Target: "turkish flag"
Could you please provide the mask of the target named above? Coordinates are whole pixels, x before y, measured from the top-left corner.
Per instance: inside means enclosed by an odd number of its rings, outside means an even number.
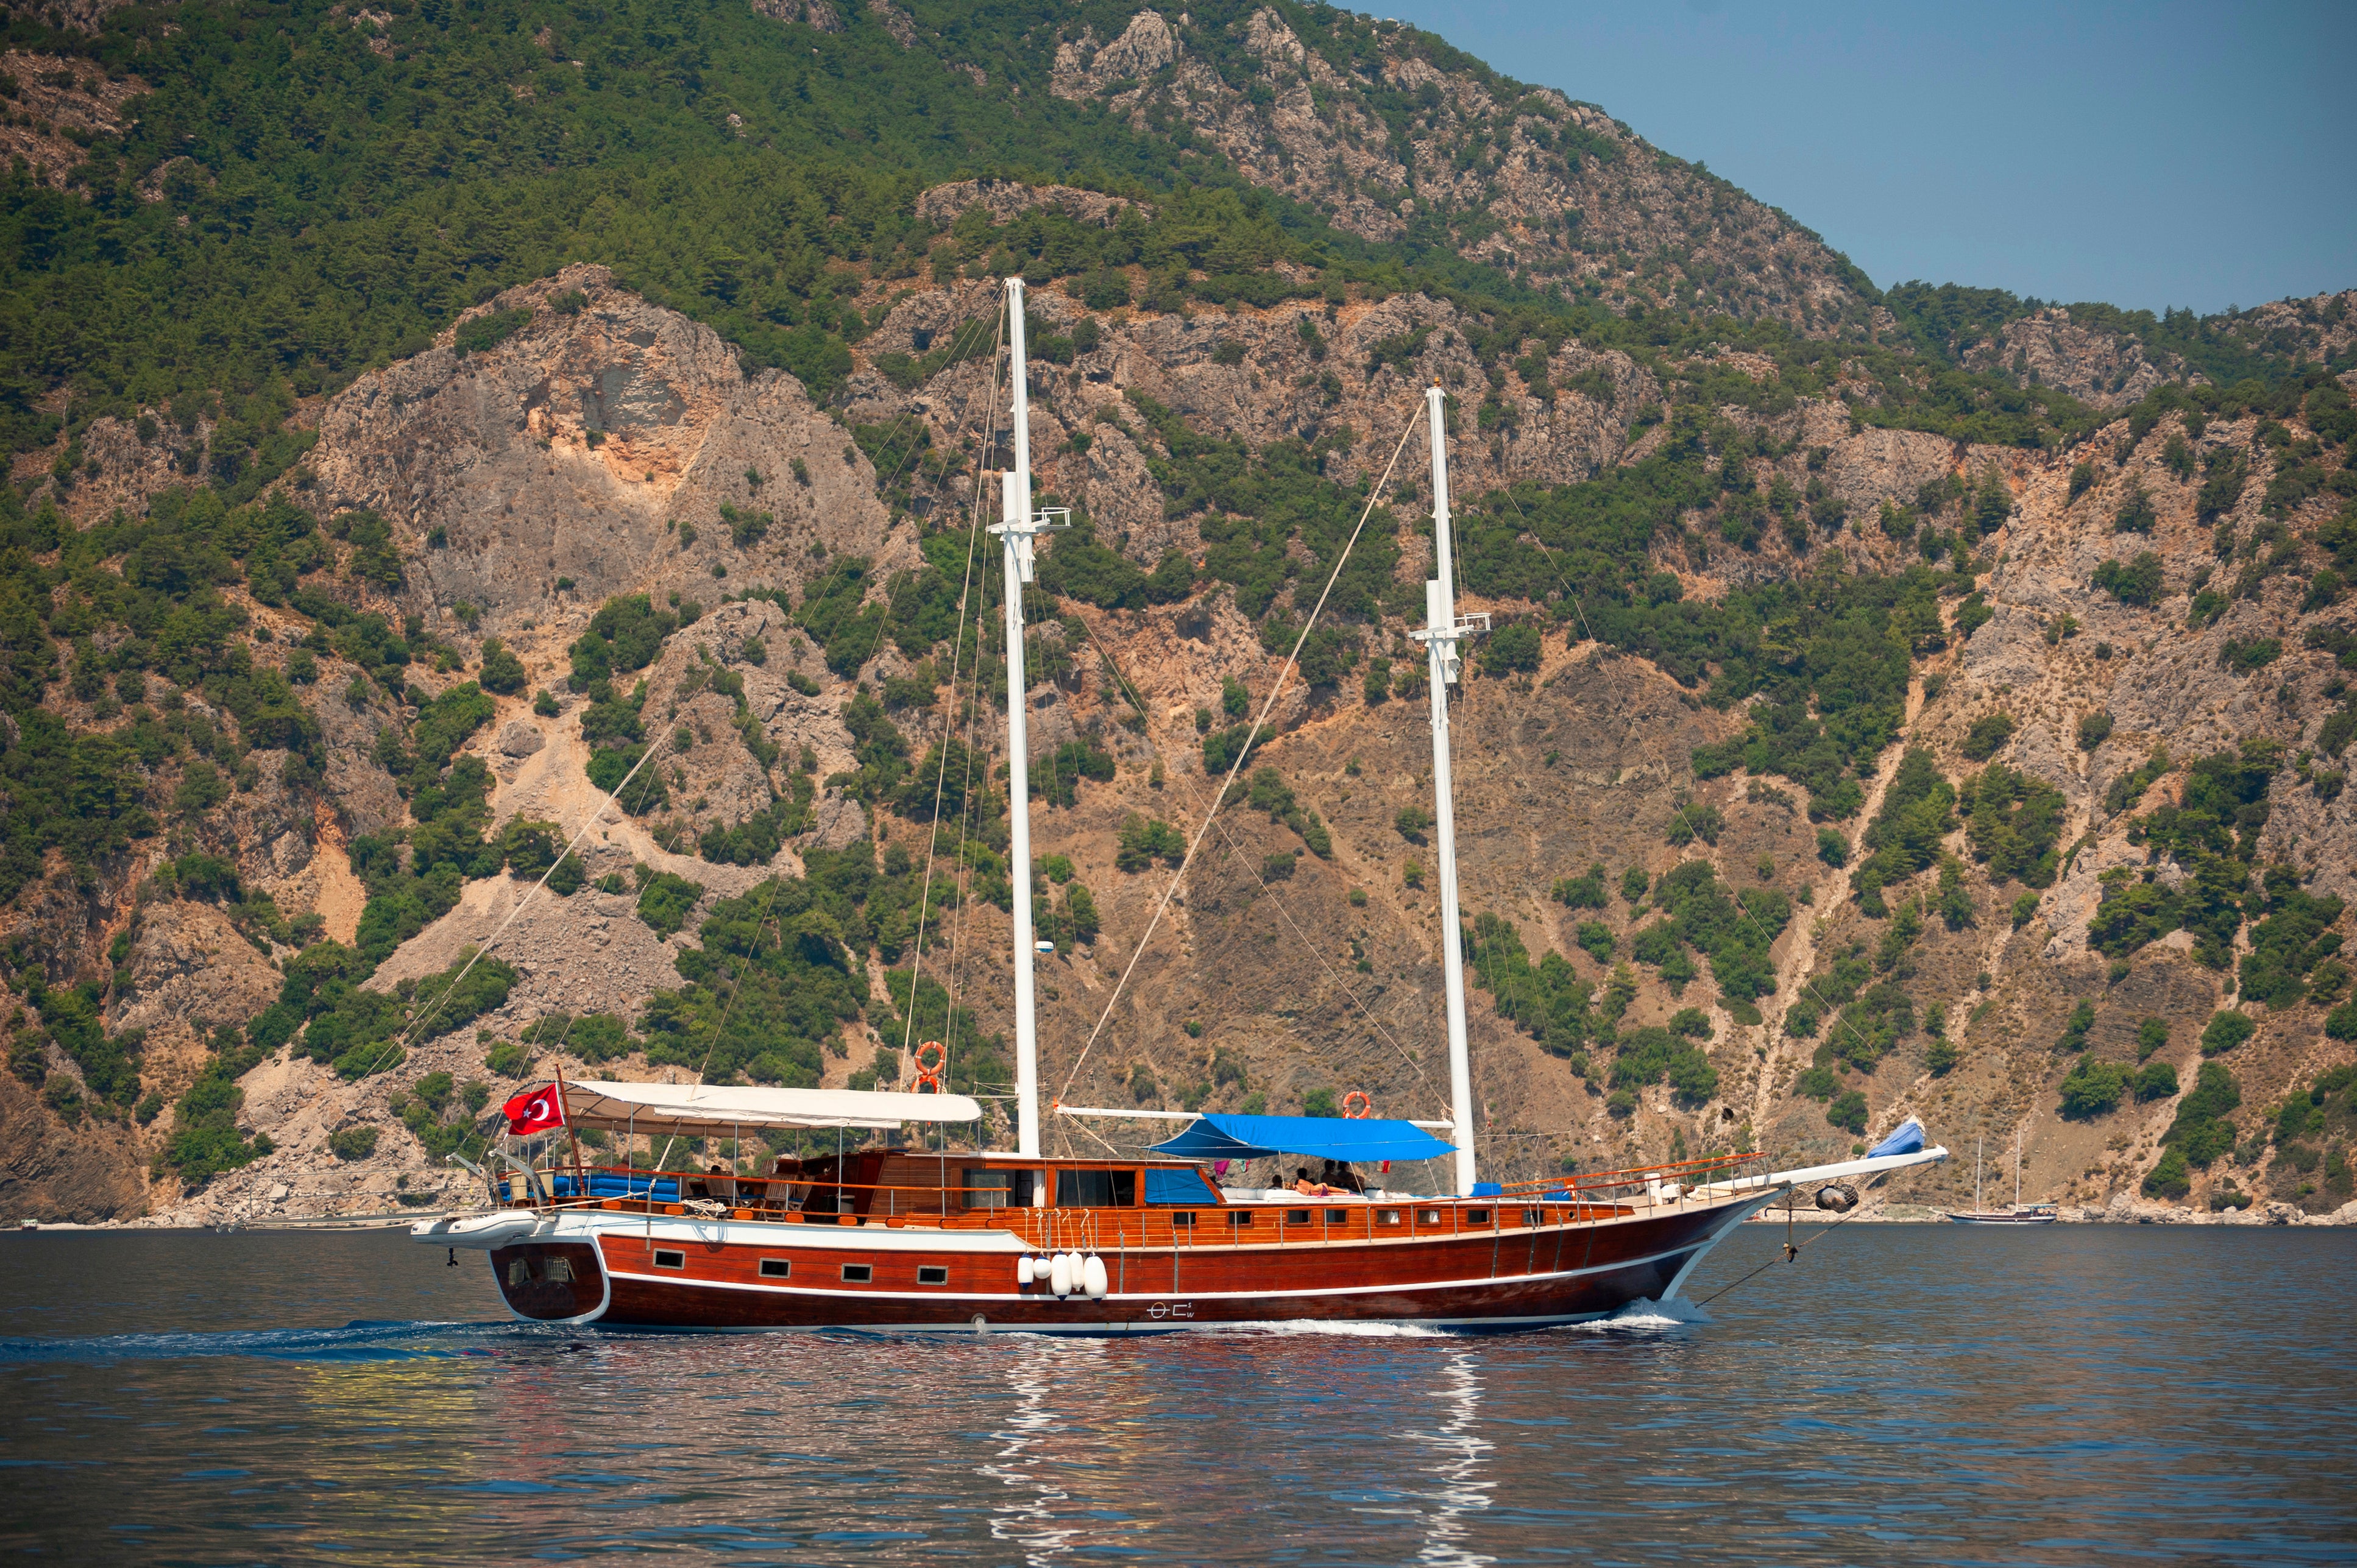
[[[550,1084],[538,1090],[523,1092],[509,1100],[502,1108],[511,1134],[522,1136],[543,1132],[565,1125],[565,1107],[555,1084]]]

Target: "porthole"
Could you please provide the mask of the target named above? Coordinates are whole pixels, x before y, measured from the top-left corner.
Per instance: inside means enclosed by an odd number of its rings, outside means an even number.
[[[660,1268],[680,1270],[683,1269],[685,1264],[685,1253],[681,1251],[656,1250],[652,1256],[653,1266]]]
[[[791,1277],[791,1266],[790,1260],[780,1258],[765,1258],[759,1261],[759,1273],[760,1277],[770,1279],[785,1279]]]
[[[845,1264],[842,1268],[842,1279],[846,1283],[866,1283],[872,1281],[873,1269],[869,1264]]]
[[[948,1269],[944,1266],[920,1266],[918,1270],[918,1283],[924,1285],[945,1285],[948,1282]]]

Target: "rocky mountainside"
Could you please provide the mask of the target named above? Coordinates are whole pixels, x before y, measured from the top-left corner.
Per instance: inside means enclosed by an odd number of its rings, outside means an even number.
[[[1008,1079],[1006,811],[991,471],[1006,464],[999,279],[1028,277],[1038,486],[1074,524],[1043,553],[1028,667],[1046,1086],[1071,1103],[1298,1112],[1363,1090],[1384,1114],[1430,1116],[1445,1103],[1418,586],[1431,560],[1421,392],[1449,390],[1463,596],[1493,618],[1455,707],[1459,825],[1484,1169],[1514,1177],[1743,1147],[1832,1158],[1915,1113],[1954,1150],[2027,1138],[2026,1191],[2122,1217],[2288,1219],[2350,1204],[2357,1031],[2346,966],[2357,498],[2348,295],[2190,321],[1957,290],[1876,291],[1812,236],[1586,107],[1511,83],[1413,30],[1290,6],[1016,17],[1017,52],[964,9],[809,4],[740,24],[855,77],[927,59],[1052,142],[1070,114],[1200,179],[1066,183],[985,172],[839,200],[797,185],[770,251],[705,250],[684,272],[615,239],[489,286],[396,352],[197,397],[135,387],[11,403],[20,456],[0,497],[0,941],[7,950],[0,1192],[36,1217],[208,1223],[443,1202],[499,1098],[554,1070],[838,1085],[907,1082],[914,1041],[949,1040],[953,1083],[988,1096]],[[445,31],[404,14],[334,45],[355,72],[426,69]],[[1298,666],[1166,914],[1154,911],[1289,654]],[[1878,1188],[1890,1209],[1969,1198],[1963,1160]],[[737,96],[716,134],[762,157],[773,111]],[[633,57],[549,36],[533,49],[622,72]],[[188,170],[157,200],[219,216]]]
[[[1214,147],[1248,180],[1310,205],[1352,235],[1446,247],[1534,283],[1566,287],[1614,305],[1690,303],[1741,319],[1770,318],[1803,332],[1859,332],[1869,323],[1870,285],[1815,236],[1698,166],[1663,154],[1597,108],[1511,81],[1413,29],[1329,10],[1262,6],[1232,15],[1138,11],[1111,38],[1087,24],[1060,30],[1050,90],[1065,98],[1103,103],[1135,129]]]

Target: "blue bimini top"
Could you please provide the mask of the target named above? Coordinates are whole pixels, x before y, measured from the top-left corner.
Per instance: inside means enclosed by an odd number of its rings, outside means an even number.
[[[1454,1147],[1406,1121],[1393,1120],[1204,1114],[1174,1137],[1152,1146],[1151,1153],[1190,1159],[1246,1159],[1279,1154],[1356,1163],[1430,1159],[1456,1152]]]

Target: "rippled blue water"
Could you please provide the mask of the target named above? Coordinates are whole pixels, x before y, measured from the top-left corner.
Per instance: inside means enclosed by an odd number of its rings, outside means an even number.
[[[399,1236],[43,1234],[0,1237],[0,1548],[62,1560],[361,1563],[660,1553],[766,1563],[2009,1563],[2357,1561],[2357,1379],[2346,1316],[2357,1284],[2357,1232],[2053,1229],[2031,1233],[1851,1225],[1717,1302],[1704,1317],[1498,1339],[1235,1333],[1108,1343],[564,1334],[507,1323],[479,1258],[455,1271]],[[1697,1299],[1770,1257],[1781,1233],[1747,1229],[1705,1267]]]

